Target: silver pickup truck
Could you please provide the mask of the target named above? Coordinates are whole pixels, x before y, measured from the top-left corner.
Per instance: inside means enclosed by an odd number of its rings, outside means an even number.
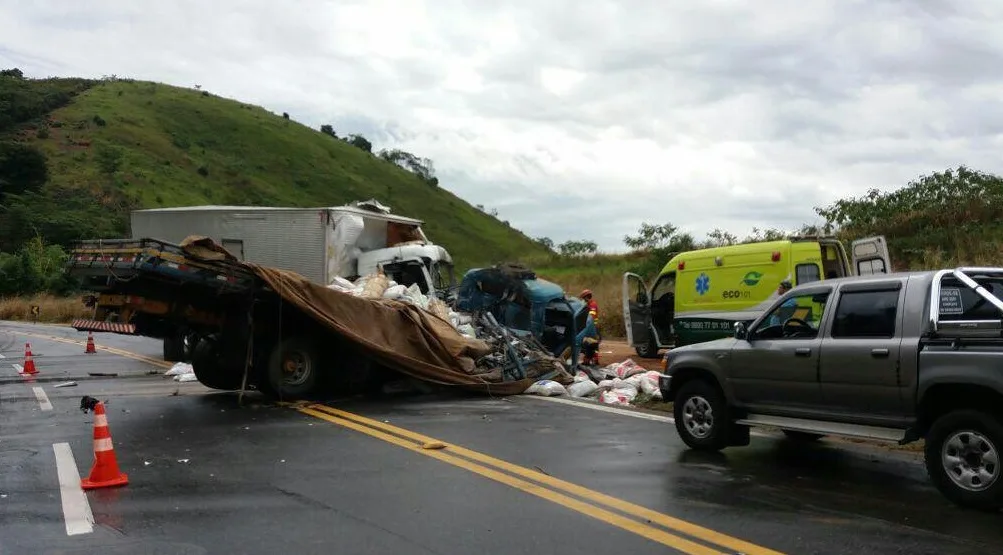
[[[828,435],[908,443],[924,439],[926,467],[933,483],[946,497],[958,505],[987,510],[1003,509],[1003,470],[1000,465],[1003,446],[1003,268],[962,268],[946,270],[853,277],[801,285],[784,295],[751,324],[737,323],[732,337],[669,350],[659,386],[665,400],[673,400],[676,429],[684,442],[693,449],[714,450],[749,444],[749,428],[755,426],[778,428],[795,441],[812,441]]]

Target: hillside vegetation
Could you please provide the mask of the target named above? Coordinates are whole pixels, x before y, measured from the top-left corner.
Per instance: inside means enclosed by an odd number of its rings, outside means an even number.
[[[430,161],[396,150],[373,153],[371,143],[361,136],[339,139],[330,124],[317,131],[259,107],[217,97],[209,92],[130,80],[26,79],[15,69],[0,73],[0,205],[0,251],[15,253],[36,236],[61,246],[77,239],[127,236],[130,209],[209,204],[301,206],[331,206],[374,197],[397,213],[424,219],[429,237],[449,250],[460,268],[513,260],[523,256],[545,253],[547,249],[481,209],[476,208],[444,189],[432,172]]]
[[[756,230],[742,239],[719,229],[710,230],[707,241],[697,242],[691,234],[681,232],[670,223],[655,225],[642,223],[636,235],[625,237],[625,245],[633,251],[622,256],[597,253],[593,242],[586,240],[570,241],[558,246],[551,255],[533,260],[533,265],[540,275],[559,283],[575,294],[586,288],[592,289],[599,304],[604,337],[624,337],[625,333],[621,304],[622,275],[628,271],[638,273],[651,283],[673,253],[699,248],[777,239],[794,235],[836,235],[848,245],[853,239],[882,234],[887,238],[894,270],[909,270],[939,268],[967,264],[999,266],[1003,263],[1003,177],[961,166],[922,176],[900,188],[889,191],[871,190],[861,197],[842,199],[814,210],[825,221],[822,226],[805,225],[793,230],[776,229]],[[552,245],[545,237],[540,243]]]

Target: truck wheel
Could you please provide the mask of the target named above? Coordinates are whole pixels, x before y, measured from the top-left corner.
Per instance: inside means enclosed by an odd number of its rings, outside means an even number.
[[[650,339],[644,344],[635,347],[635,351],[640,358],[653,359],[658,358],[658,352],[659,350],[653,338]]]
[[[306,397],[318,390],[320,366],[319,350],[314,342],[305,337],[293,337],[278,342],[272,349],[264,369],[266,374],[262,378],[267,382],[262,390],[281,398],[295,398]]]
[[[170,362],[180,362],[184,360],[185,356],[185,346],[183,340],[183,336],[179,334],[173,334],[163,339],[163,360]]]
[[[791,440],[805,443],[817,441],[825,437],[823,434],[819,434],[792,430],[783,430],[784,435]]]
[[[951,501],[961,506],[990,511],[1003,508],[1003,483],[1001,463],[1003,444],[1003,425],[998,418],[985,412],[974,410],[957,410],[940,417],[933,423],[926,437],[925,454],[926,467],[931,480],[941,493]]]
[[[674,399],[674,418],[677,431],[684,443],[691,448],[704,451],[717,451],[728,446],[728,431],[730,423],[727,405],[723,396],[714,386],[702,379],[695,379],[684,384]]]
[[[174,362],[187,362],[193,360],[195,348],[201,339],[197,333],[176,333],[163,339],[163,357],[165,361]]]
[[[192,366],[198,381],[207,387],[214,389],[234,391],[241,387],[243,379],[243,369],[230,364],[225,364],[225,360],[220,356],[217,343],[209,339],[201,339],[196,344],[192,353]]]

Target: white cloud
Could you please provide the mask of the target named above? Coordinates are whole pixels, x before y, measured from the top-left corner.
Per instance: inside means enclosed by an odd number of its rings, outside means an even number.
[[[0,66],[16,65],[32,75],[119,75],[189,86],[197,83],[216,93],[260,104],[315,127],[330,121],[340,133],[363,132],[380,147],[397,146],[434,160],[444,186],[474,203],[498,208],[502,218],[531,234],[562,240],[588,237],[613,250],[642,222],[670,222],[699,234],[719,226],[742,236],[752,227],[793,226],[816,220],[812,207],[874,187],[893,188],[923,174],[963,163],[987,171],[1003,171],[998,156],[1003,127],[998,70],[1003,41],[994,31],[1003,20],[1003,8],[996,2],[853,0],[799,3],[789,1],[672,3],[655,0],[527,1],[498,4],[459,0],[307,1],[221,0],[139,4],[122,0],[92,1],[85,9],[69,1],[0,3]]]

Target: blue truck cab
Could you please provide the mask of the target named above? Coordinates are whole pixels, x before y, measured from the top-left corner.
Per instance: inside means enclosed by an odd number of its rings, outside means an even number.
[[[520,266],[502,265],[488,268],[470,269],[462,278],[456,298],[456,310],[469,313],[490,312],[499,323],[519,335],[530,334],[555,356],[576,361],[581,350],[583,340],[587,337],[598,338],[598,331],[585,302],[578,298],[568,297],[559,285],[537,277],[531,270]]]

